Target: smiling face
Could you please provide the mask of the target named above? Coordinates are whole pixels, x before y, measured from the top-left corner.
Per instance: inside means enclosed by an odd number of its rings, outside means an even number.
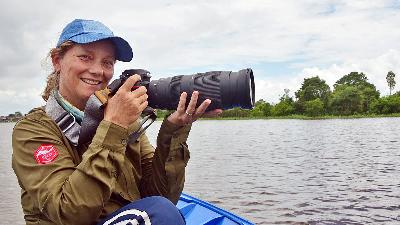
[[[89,97],[96,91],[105,88],[113,76],[115,60],[115,51],[114,46],[110,40],[104,40],[86,44],[74,44],[63,56],[57,55],[52,57],[53,64],[55,71],[60,71],[59,90],[60,94],[70,103],[79,109],[83,111]]]

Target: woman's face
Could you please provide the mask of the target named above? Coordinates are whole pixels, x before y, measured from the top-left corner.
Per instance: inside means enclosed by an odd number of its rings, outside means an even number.
[[[59,92],[64,98],[73,105],[81,110],[84,110],[88,98],[96,91],[105,88],[113,75],[115,60],[114,46],[110,40],[104,40],[86,44],[76,44],[61,57],[56,55],[52,60],[55,71],[60,71]]]

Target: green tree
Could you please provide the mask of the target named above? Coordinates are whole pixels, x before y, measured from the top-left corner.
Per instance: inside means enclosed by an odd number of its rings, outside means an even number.
[[[273,107],[270,103],[266,102],[262,107],[262,111],[265,117],[266,116],[271,116],[272,113],[271,112]]]
[[[290,90],[288,89],[284,89],[284,93],[282,97],[281,95],[280,101],[279,103],[273,106],[271,110],[271,114],[275,116],[285,116],[293,114],[295,111],[293,98],[289,95]]]
[[[362,110],[362,97],[360,92],[356,86],[346,85],[341,85],[336,88],[332,94],[332,96],[330,100],[330,106],[333,114],[342,115],[349,115],[363,111]]]
[[[304,104],[304,109],[305,113],[307,116],[311,116],[313,117],[322,115],[324,112],[324,104],[322,100],[318,98],[313,100],[307,101]]]
[[[290,90],[288,89],[284,89],[284,94],[280,97],[280,101],[285,101],[290,100],[288,101],[293,101],[293,100],[290,96],[290,94],[289,96]]]
[[[255,107],[261,105],[265,104],[267,102],[262,99],[259,100],[255,102]]]
[[[400,95],[389,95],[391,96],[386,96],[381,98],[378,100],[374,101],[371,105],[371,111],[378,114],[385,114],[396,113],[400,113]]]
[[[391,92],[394,88],[396,84],[395,79],[395,73],[394,73],[391,71],[389,71],[386,77],[387,82],[390,90],[390,94],[391,96]]]
[[[260,116],[269,116],[271,115],[271,111],[272,105],[270,103],[266,102],[262,99],[259,99],[255,104],[254,110],[253,108],[251,111],[251,116],[259,117]]]
[[[363,87],[359,87],[360,92],[361,94],[362,100],[361,105],[362,103],[362,112],[369,112],[371,107],[371,103],[378,99],[379,99],[379,92],[375,89],[377,88],[369,86],[365,86]]]
[[[337,81],[334,85],[334,90],[332,94],[332,98],[335,97],[330,102],[331,109],[333,113],[338,114],[344,114],[346,115],[354,113],[364,113],[369,111],[371,103],[379,98],[379,93],[376,89],[375,85],[368,82],[367,76],[364,73],[352,72],[344,76]],[[344,110],[343,112],[339,112],[340,109]],[[350,93],[351,90],[354,93]]]
[[[300,89],[296,92],[295,91],[295,95],[297,99],[305,102],[319,98],[319,99],[323,100],[327,99],[331,91],[329,85],[326,84],[325,80],[321,79],[317,76],[309,78],[305,78]]]
[[[262,99],[261,99],[256,102],[255,103],[254,107],[251,111],[251,116],[253,116],[258,117],[263,116],[262,108],[265,103],[266,102]]]
[[[286,116],[290,115],[294,113],[294,108],[293,104],[292,104],[288,101],[282,101],[280,102],[274,106],[273,107],[271,111],[271,114],[275,116]]]
[[[368,84],[372,85],[373,84],[368,83],[368,80],[365,74],[361,72],[361,73],[356,72],[352,72],[349,74],[345,75],[341,78],[334,84],[334,88],[341,85],[348,85],[353,86],[364,85]]]
[[[321,79],[317,76],[309,78],[305,78],[300,89],[299,90],[295,92],[295,97],[297,98],[296,107],[296,108],[299,113],[303,113],[305,110],[305,103],[312,100],[319,99],[323,102],[323,106],[326,107],[328,104],[329,96],[331,95],[331,91],[329,85],[326,84],[325,80]]]

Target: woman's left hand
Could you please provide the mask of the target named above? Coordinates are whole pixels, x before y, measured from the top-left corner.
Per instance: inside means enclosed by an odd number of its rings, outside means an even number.
[[[188,93],[184,92],[180,95],[180,99],[178,105],[177,110],[168,117],[168,121],[177,125],[183,126],[192,123],[201,117],[213,117],[217,116],[221,114],[223,110],[221,109],[217,109],[207,112],[205,112],[208,106],[211,104],[211,100],[209,99],[204,100],[199,107],[196,108],[197,100],[198,100],[199,92],[195,90],[192,94],[191,99],[189,103],[187,108],[185,108],[186,104],[187,94]]]

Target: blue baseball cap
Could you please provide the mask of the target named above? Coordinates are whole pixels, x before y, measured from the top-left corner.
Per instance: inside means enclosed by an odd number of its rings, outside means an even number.
[[[101,40],[108,39],[112,41],[115,46],[116,50],[116,59],[121,61],[128,62],[132,60],[133,56],[132,48],[127,41],[120,37],[114,35],[110,29],[100,22],[92,20],[75,19],[64,28],[60,36],[58,41],[57,46],[58,47],[63,43],[69,40],[79,44],[85,44]]]

